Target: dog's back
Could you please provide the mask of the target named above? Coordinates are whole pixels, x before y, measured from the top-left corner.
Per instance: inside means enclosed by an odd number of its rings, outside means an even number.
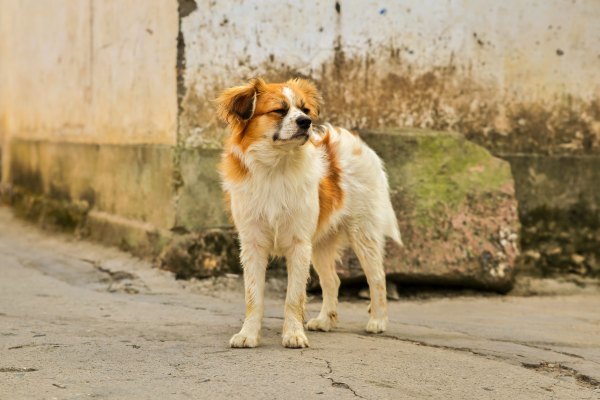
[[[324,146],[328,146],[336,154],[335,161],[340,171],[340,184],[344,199],[343,205],[338,212],[339,217],[332,220],[330,230],[336,230],[336,228],[357,229],[370,232],[373,236],[387,236],[401,245],[402,243],[396,216],[390,201],[388,179],[381,159],[357,134],[342,128],[324,125],[318,134]]]

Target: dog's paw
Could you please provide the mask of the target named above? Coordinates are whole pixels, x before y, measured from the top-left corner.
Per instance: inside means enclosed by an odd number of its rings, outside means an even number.
[[[295,331],[288,333],[284,333],[282,343],[284,347],[289,348],[304,348],[309,347],[309,343],[307,337],[303,331],[297,330],[299,331]]]
[[[380,333],[384,332],[387,328],[387,322],[388,322],[387,318],[377,318],[371,317],[368,322],[366,326],[365,330],[370,333]]]
[[[231,348],[253,348],[258,346],[259,342],[259,338],[257,335],[253,336],[240,333],[233,335],[229,342]]]
[[[308,321],[307,325],[307,329],[313,331],[320,331],[327,332],[331,330],[334,326],[334,324],[331,318],[327,317],[328,318],[313,318]]]

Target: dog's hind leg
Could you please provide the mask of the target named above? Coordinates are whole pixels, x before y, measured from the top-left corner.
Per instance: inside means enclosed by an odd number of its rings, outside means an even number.
[[[356,230],[350,233],[351,245],[357,256],[365,273],[369,287],[371,300],[369,308],[370,318],[366,326],[366,332],[379,333],[386,330],[388,321],[386,291],[386,278],[383,263],[383,237],[379,239],[372,237],[360,230]]]
[[[322,290],[323,302],[321,310],[318,317],[310,319],[307,324],[307,329],[315,331],[329,331],[335,326],[337,319],[338,292],[340,284],[340,280],[335,269],[335,264],[338,257],[339,241],[337,235],[332,235],[315,245],[313,249],[312,261],[315,269],[319,277],[320,285]]]

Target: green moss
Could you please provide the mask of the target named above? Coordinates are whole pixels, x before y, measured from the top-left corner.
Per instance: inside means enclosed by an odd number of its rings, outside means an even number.
[[[461,134],[415,129],[391,129],[374,132],[362,132],[361,136],[383,158],[390,177],[390,186],[402,191],[400,197],[411,204],[413,211],[412,217],[421,226],[431,226],[440,214],[456,210],[467,200],[488,192],[498,192],[506,185],[513,182],[509,163],[494,157],[483,148],[468,141]]]
[[[432,214],[444,212],[448,209],[454,211],[465,202],[469,195],[476,195],[492,191],[497,191],[512,180],[510,169],[508,164],[493,157],[484,149],[461,138],[457,140],[454,136],[440,134],[439,136],[418,137],[418,144],[412,162],[406,166],[404,177],[414,199],[416,215],[420,223],[429,224],[433,221]]]

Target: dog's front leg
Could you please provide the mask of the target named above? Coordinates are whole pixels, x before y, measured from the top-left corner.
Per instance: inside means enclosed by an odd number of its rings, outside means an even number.
[[[268,252],[255,241],[241,239],[241,261],[243,266],[244,272],[245,295],[246,309],[245,319],[241,330],[230,339],[230,346],[237,348],[250,348],[258,346],[260,339],[260,332],[264,309],[264,298],[265,276],[268,258]]]
[[[306,295],[306,287],[310,269],[310,261],[312,249],[311,243],[307,241],[296,241],[289,249],[286,253],[286,257],[288,274],[288,282],[284,316],[283,335],[283,346],[290,348],[304,348],[309,346],[308,340],[304,332],[304,310]]]

